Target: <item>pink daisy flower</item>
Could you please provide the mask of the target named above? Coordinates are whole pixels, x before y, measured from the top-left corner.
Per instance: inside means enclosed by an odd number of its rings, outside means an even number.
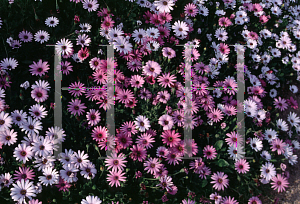
[[[277,151],[278,155],[280,155],[285,152],[286,143],[281,140],[282,139],[277,138],[273,140],[272,140],[271,144],[272,144],[271,150],[273,151]]]
[[[217,108],[216,110],[216,108],[213,110],[207,115],[209,119],[210,118],[213,122],[218,122],[223,119],[223,113]]]
[[[175,52],[172,48],[168,47],[164,47],[162,50],[162,52],[163,56],[169,58],[167,59],[171,59],[175,57],[176,57],[176,53]]]
[[[59,179],[59,183],[55,185],[59,190],[60,191],[65,191],[63,192],[68,191],[69,191],[69,189],[71,186],[69,183],[60,177]]]
[[[237,94],[237,84],[235,80],[231,78],[227,77],[229,78],[226,78],[223,84],[224,87],[226,87],[224,90],[224,92],[229,94],[230,95],[235,95],[236,92]]]
[[[76,83],[73,83],[68,87],[72,90],[69,90],[69,93],[71,93],[71,95],[75,97],[80,96],[84,93],[85,93],[86,88],[83,83],[79,82],[74,82]]]
[[[78,114],[79,116],[85,112],[84,109],[88,107],[84,106],[84,103],[81,103],[81,100],[75,99],[76,100],[71,99],[72,101],[73,102],[69,102],[68,109],[69,112],[72,112],[70,113],[74,115]]]
[[[287,104],[285,99],[283,99],[279,96],[277,100],[275,97],[274,102],[275,108],[278,108],[282,111],[288,108],[288,104]]]
[[[161,136],[162,138],[163,143],[166,144],[171,147],[177,146],[181,140],[180,137],[181,135],[179,133],[175,133],[175,130],[164,130],[164,131]]]
[[[159,123],[162,127],[163,125],[163,130],[170,130],[173,126],[174,125],[172,117],[167,114],[163,115],[159,118],[158,124]]]
[[[159,76],[157,80],[162,87],[166,88],[167,86],[171,88],[171,86],[174,86],[174,82],[176,82],[176,76],[174,75],[170,75],[170,72],[169,72],[165,74],[162,74],[162,76]]]
[[[47,73],[49,69],[50,69],[47,61],[43,62],[42,63],[42,59],[40,59],[37,63],[33,61],[33,64],[28,66],[32,69],[28,70],[30,71],[32,75],[37,75],[35,76],[39,75],[40,76],[45,75],[46,71]]]
[[[125,155],[122,153],[121,152],[118,156],[116,152],[113,152],[111,156],[107,156],[107,159],[105,159],[105,164],[106,162],[105,166],[108,166],[107,170],[112,169],[112,171],[118,171],[116,170],[121,171],[125,169],[123,168],[127,166],[124,164],[128,161],[124,160],[126,159]]]
[[[248,202],[248,204],[262,204],[261,200],[256,196],[254,196],[250,198]]]
[[[105,29],[106,30],[108,30],[113,27],[115,22],[113,21],[111,17],[107,16],[105,18],[104,16],[104,21],[102,22],[101,27]]]
[[[139,145],[133,145],[133,147],[129,149],[133,152],[130,153],[130,156],[134,161],[139,160],[141,162],[146,158],[147,154],[147,152],[145,148]]]
[[[229,195],[229,197],[226,196],[222,198],[222,204],[238,204],[238,203],[234,198],[233,196],[232,199]]]
[[[25,167],[19,167],[19,171],[15,170],[16,173],[14,175],[15,177],[13,178],[19,181],[21,181],[21,179],[24,179],[26,181],[28,179],[29,179],[33,180],[35,176],[35,174],[32,169]]]
[[[110,174],[108,175],[107,180],[108,182],[109,180],[109,185],[113,187],[115,185],[116,187],[120,186],[120,181],[124,182],[126,181],[126,177],[123,175],[126,174],[121,171],[111,170],[113,171],[109,171]]]
[[[153,136],[147,133],[143,133],[142,135],[138,136],[137,141],[136,140],[137,144],[138,144],[146,148],[147,149],[153,147],[153,145],[151,143],[155,142],[154,138],[151,137]]]
[[[117,94],[116,99],[121,102],[124,103],[129,103],[134,97],[134,95],[131,90],[127,89],[125,90],[121,90],[120,93]]]
[[[47,100],[48,98],[47,90],[46,90],[41,87],[38,87],[34,88],[31,92],[31,96],[35,101],[39,103],[39,102],[43,102]]]
[[[172,186],[174,185],[172,181],[172,178],[169,176],[166,175],[160,178],[160,183],[155,186],[158,186],[162,188],[162,190],[165,189],[168,191],[172,190],[171,189],[171,185]]]
[[[71,72],[73,71],[72,67],[73,67],[70,62],[66,61],[62,62],[61,61],[61,66],[58,65],[57,69],[62,71],[64,73],[62,74],[68,75],[70,71]]]
[[[214,184],[213,187],[214,188],[219,191],[222,189],[223,191],[225,186],[225,188],[227,188],[229,184],[229,180],[227,178],[228,176],[222,172],[216,172],[218,173],[214,173],[211,178],[212,178],[213,181],[209,182],[213,184]]]
[[[145,66],[143,66],[143,71],[144,75],[151,76],[153,76],[155,78],[161,73],[161,69],[160,65],[156,62],[154,61],[150,61],[149,59],[148,63],[147,61]]]
[[[97,111],[94,109],[90,109],[90,112],[87,112],[86,117],[88,121],[88,124],[92,126],[94,126],[99,122],[101,118],[100,114],[98,110]]]
[[[199,10],[197,8],[195,4],[191,3],[187,4],[186,4],[184,8],[185,12],[186,15],[189,16],[195,17],[198,13]]]
[[[225,134],[230,138],[226,138],[225,141],[227,142],[228,146],[237,145],[241,146],[243,142],[243,138],[242,137],[239,133],[235,132],[233,132]]]
[[[272,187],[275,191],[277,188],[278,192],[278,193],[286,190],[284,189],[287,187],[288,187],[289,182],[288,182],[287,178],[282,176],[283,175],[277,174],[277,176],[275,176],[270,180],[274,181],[270,183],[272,184],[271,189]]]
[[[244,174],[248,172],[250,168],[249,164],[245,159],[241,159],[235,162],[235,171],[236,169],[238,173],[242,173]]]
[[[131,76],[131,78],[130,83],[133,88],[135,88],[133,87],[139,88],[143,87],[143,85],[145,82],[144,78],[142,76],[138,75],[135,75]]]
[[[182,161],[180,154],[176,152],[171,150],[166,157],[166,161],[168,161],[168,165],[169,164],[171,165],[172,163],[175,167],[176,164],[179,164],[179,161]]]
[[[84,60],[89,57],[89,51],[87,47],[86,46],[84,50],[82,47],[80,51],[79,49],[78,56],[78,58],[83,61]]]
[[[99,58],[95,57],[91,59],[89,63],[90,67],[92,70],[96,70],[100,69],[100,62],[101,62]]]
[[[221,17],[218,21],[219,26],[223,26],[227,27],[231,25],[232,25],[232,23],[229,18],[225,17]]]
[[[98,84],[105,84],[107,80],[107,76],[106,73],[101,70],[97,70],[97,71],[93,73],[93,78],[95,83],[96,82]]]
[[[122,133],[128,136],[129,137],[131,137],[132,134],[135,134],[139,131],[135,129],[137,128],[136,127],[134,123],[135,122],[130,121],[128,122],[124,122],[121,127],[120,129]]]
[[[230,53],[230,49],[228,45],[224,43],[220,43],[219,47],[219,51],[223,54],[226,55]]]
[[[150,173],[154,175],[155,173],[159,171],[159,167],[160,169],[163,165],[164,164],[160,164],[158,159],[156,158],[149,158],[148,161],[144,162],[144,166],[145,168],[144,170],[148,172],[146,173]]]
[[[18,147],[15,148],[14,153],[14,158],[15,156],[17,161],[22,161],[25,165],[26,161],[29,161],[29,159],[31,159],[33,155],[32,148],[31,146],[27,146],[24,144],[19,144]]]
[[[116,141],[117,142],[118,142],[121,148],[125,149],[130,146],[131,146],[133,142],[132,143],[132,139],[131,137],[127,137],[127,135],[121,133],[117,134]]]
[[[231,116],[236,115],[237,111],[235,107],[231,105],[225,105],[223,111],[226,115]]]
[[[209,145],[205,146],[203,150],[204,156],[205,157],[207,157],[205,158],[212,160],[210,159],[215,159],[217,154],[216,151],[216,149],[212,146]]]
[[[161,22],[161,24],[165,24],[165,22],[171,22],[172,18],[172,15],[169,13],[163,12],[159,12],[158,14],[158,18]]]
[[[94,128],[92,132],[92,136],[93,140],[96,140],[97,142],[104,141],[106,139],[107,131],[106,127],[98,126]]]

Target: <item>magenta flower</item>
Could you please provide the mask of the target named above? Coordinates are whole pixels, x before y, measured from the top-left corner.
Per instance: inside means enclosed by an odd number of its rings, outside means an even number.
[[[42,63],[42,59],[40,59],[37,63],[33,61],[33,64],[28,66],[32,69],[28,70],[30,71],[32,75],[37,75],[35,76],[39,75],[40,76],[45,75],[46,71],[47,73],[49,69],[50,69],[47,61],[43,62]]]
[[[19,167],[19,171],[15,170],[16,173],[14,175],[15,177],[13,178],[19,181],[21,181],[21,179],[24,179],[26,181],[28,179],[29,179],[33,180],[35,176],[35,174],[32,169],[25,167]]]
[[[222,189],[223,191],[225,186],[225,188],[227,188],[229,184],[229,180],[227,178],[228,176],[222,172],[216,172],[218,173],[214,173],[211,177],[213,181],[210,182],[215,185],[212,185],[214,186],[212,187],[219,191]]]
[[[58,189],[59,187],[59,191],[65,191],[63,192],[68,191],[69,191],[69,189],[71,186],[69,183],[60,177],[59,179],[59,183],[55,185]]]
[[[275,191],[277,188],[278,192],[286,191],[285,190],[285,188],[288,187],[289,182],[286,180],[288,179],[279,174],[276,175],[278,176],[274,176],[271,180],[274,182],[271,182],[272,186],[271,186]]]
[[[235,171],[236,169],[238,173],[242,173],[244,174],[248,172],[250,168],[249,164],[245,159],[241,159],[235,162]]]
[[[108,172],[111,174],[108,175],[107,180],[108,182],[109,180],[109,185],[113,187],[115,185],[116,187],[120,186],[120,181],[124,182],[126,181],[126,177],[122,175],[126,174],[121,171],[113,170]]]
[[[160,164],[158,159],[156,158],[149,158],[148,161],[144,162],[144,166],[145,168],[144,170],[148,172],[146,173],[150,173],[154,175],[154,174],[160,170],[158,169],[164,165],[162,164]]]
[[[210,118],[213,122],[219,122],[222,118],[223,120],[223,113],[217,108],[216,110],[216,108],[213,110],[207,115],[209,119]]]
[[[69,102],[68,109],[69,112],[72,112],[70,113],[74,115],[78,114],[79,116],[83,114],[85,112],[84,109],[88,107],[84,106],[84,103],[81,103],[81,100],[75,99],[76,100],[71,99],[72,101],[73,102]]]
[[[124,164],[128,161],[124,160],[126,159],[125,155],[122,153],[121,152],[118,156],[116,152],[113,152],[111,156],[107,156],[107,159],[105,159],[105,164],[106,162],[105,166],[108,166],[108,170],[111,169],[113,170],[111,171],[118,171],[116,170],[121,171],[125,169],[123,168],[127,166]]]
[[[216,151],[216,149],[212,146],[209,145],[205,146],[203,150],[204,156],[205,157],[207,157],[205,158],[212,160],[210,159],[215,159],[217,154]]]
[[[225,17],[221,17],[218,21],[219,26],[223,26],[227,27],[231,25],[232,25],[232,23],[229,18]]]
[[[181,139],[180,140],[180,135],[179,133],[175,133],[175,130],[166,130],[162,133],[161,137],[164,139],[162,139],[163,143],[169,145],[167,146],[173,147],[179,144],[179,143]]]

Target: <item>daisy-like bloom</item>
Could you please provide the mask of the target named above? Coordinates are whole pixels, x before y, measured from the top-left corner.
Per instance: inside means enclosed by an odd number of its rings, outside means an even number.
[[[172,28],[175,33],[176,37],[177,36],[183,35],[184,36],[188,34],[189,28],[186,22],[182,21],[179,21],[179,20],[175,22],[173,26],[172,24]]]
[[[78,154],[77,152],[74,152],[75,162],[75,166],[76,168],[80,168],[88,164],[89,160],[88,159],[88,155],[83,153],[85,152],[83,151],[78,150]]]
[[[79,179],[76,176],[78,171],[79,171],[74,165],[70,164],[66,165],[64,165],[62,170],[60,170],[60,175],[65,181],[69,183],[75,182]]]
[[[160,169],[163,165],[164,164],[160,164],[158,159],[156,158],[149,158],[148,161],[144,162],[144,166],[145,168],[144,170],[148,172],[146,173],[150,173],[154,175],[155,173],[159,171],[159,167]]]
[[[89,46],[89,43],[91,43],[91,39],[88,35],[84,34],[80,35],[79,35],[76,40],[77,40],[76,43],[76,45],[81,45],[82,47],[87,46]]]
[[[167,59],[171,59],[175,57],[176,57],[176,53],[175,52],[172,48],[168,47],[164,47],[162,50],[162,52],[163,56],[169,58]]]
[[[159,12],[164,13],[162,12],[169,13],[170,13],[171,9],[172,10],[174,9],[171,7],[175,5],[174,0],[155,0],[153,4],[159,11]]]
[[[280,155],[285,152],[285,148],[287,144],[280,139],[279,138],[275,138],[277,139],[272,140],[271,144],[272,144],[271,150],[273,151],[277,151],[278,155]]]
[[[81,28],[80,32],[91,32],[91,30],[92,26],[90,24],[86,23],[82,23],[78,26]]]
[[[235,107],[231,105],[225,105],[222,111],[227,115],[229,116],[236,115],[237,111]]]
[[[2,189],[4,187],[9,187],[13,182],[12,177],[11,179],[12,175],[11,177],[10,173],[4,173],[6,174],[1,174],[0,177],[0,189]]]
[[[185,12],[186,15],[189,16],[195,17],[198,13],[199,10],[197,8],[195,4],[191,3],[187,4],[186,4],[184,8]]]
[[[221,17],[218,21],[219,26],[223,26],[227,27],[231,25],[232,25],[232,23],[229,18],[225,17]]]
[[[242,173],[244,174],[248,172],[250,168],[249,164],[245,159],[241,159],[235,162],[235,171],[236,169],[238,173]]]
[[[97,173],[97,171],[94,164],[90,162],[79,169],[81,170],[80,174],[85,178],[88,179],[92,179],[94,178],[96,173]]]
[[[275,108],[278,108],[282,111],[288,108],[288,104],[287,104],[285,99],[283,99],[279,96],[277,100],[275,97],[274,102]]]
[[[169,152],[169,151],[166,147],[162,146],[161,146],[157,148],[156,152],[156,156],[158,157],[162,157],[166,158],[166,156]]]
[[[0,143],[3,145],[7,145],[9,146],[15,143],[16,143],[17,139],[17,132],[14,132],[14,129],[11,130],[7,129],[5,130],[0,132]]]
[[[248,204],[262,204],[261,200],[256,196],[254,196],[250,198],[248,202]]]
[[[33,37],[32,33],[25,30],[26,31],[23,31],[19,33],[19,37],[22,42],[31,42],[33,38]]]
[[[50,38],[50,36],[48,32],[46,31],[40,30],[36,33],[35,33],[34,37],[36,42],[38,42],[42,44],[45,42],[47,42]]]
[[[161,136],[162,138],[163,143],[169,145],[167,146],[173,147],[177,146],[181,140],[180,138],[180,134],[175,132],[175,130],[164,130],[164,131]]]
[[[133,47],[131,43],[125,38],[122,36],[118,37],[115,42],[114,40],[113,43],[114,46],[117,50],[119,52],[122,54],[126,54],[125,55],[132,51],[132,47]]]
[[[216,151],[216,149],[212,146],[208,145],[204,147],[203,151],[204,157],[207,157],[205,158],[212,160],[210,159],[215,159],[217,154]]]
[[[171,166],[172,162],[174,166],[177,164],[179,164],[179,161],[182,161],[182,157],[180,153],[178,153],[175,151],[172,150],[174,149],[171,149],[166,157],[166,162],[167,160],[169,165],[170,164]]]
[[[12,58],[4,58],[0,63],[0,67],[5,70],[8,70],[6,69],[10,70],[15,69],[18,65],[18,61],[16,59]]]
[[[48,17],[45,21],[45,24],[49,27],[56,27],[59,23],[59,22],[58,18],[51,16],[52,17]]]
[[[107,131],[106,127],[105,127],[98,126],[94,128],[92,132],[93,141],[94,140],[98,141],[96,142],[104,141],[106,138]]]
[[[72,186],[70,184],[60,177],[59,179],[59,183],[55,185],[58,189],[59,187],[59,191],[65,191],[63,192],[68,191],[70,191],[68,189]]]
[[[272,178],[276,175],[276,171],[274,165],[272,163],[268,162],[263,165],[262,166],[260,170],[261,172],[261,176],[267,180],[268,181],[272,180],[270,179]]]
[[[9,117],[9,113],[5,113],[3,110],[0,114],[0,131],[3,131],[10,128],[12,124],[12,119],[10,115]]]
[[[25,181],[23,178],[21,181],[17,181],[16,184],[12,184],[13,186],[14,187],[10,189],[11,191],[11,193],[10,194],[13,200],[18,202],[21,203],[25,202],[25,198],[27,197],[27,198],[31,199],[36,196],[36,192],[35,187],[33,184],[33,182],[31,182],[28,180]]]
[[[74,164],[75,162],[74,151],[70,149],[68,152],[66,148],[65,150],[66,151],[59,154],[59,158],[58,160],[65,166],[70,164]]]
[[[83,0],[82,2],[83,4],[83,8],[88,10],[88,12],[96,11],[98,9],[99,5],[97,0]]]
[[[122,153],[121,152],[118,156],[116,152],[113,152],[111,156],[107,156],[107,159],[105,159],[105,164],[106,162],[105,166],[108,166],[107,170],[112,169],[112,171],[118,171],[116,170],[122,171],[125,169],[123,168],[127,166],[124,164],[128,161],[124,160],[126,159],[125,155]]]
[[[171,190],[171,186],[172,186],[174,185],[172,181],[172,178],[170,176],[164,175],[164,176],[160,178],[160,183],[155,186],[158,186],[162,188],[162,190],[167,189],[165,190],[169,191]]]
[[[131,101],[134,97],[134,95],[131,90],[127,89],[125,90],[121,90],[120,93],[117,94],[116,99],[123,103],[129,103],[129,101]]]
[[[47,61],[42,62],[42,59],[40,59],[37,63],[33,61],[33,64],[28,66],[32,69],[28,70],[30,71],[32,75],[37,75],[35,76],[39,75],[40,76],[45,75],[46,71],[47,73],[50,68],[49,69],[49,65]]]
[[[15,156],[17,161],[22,161],[25,165],[26,161],[28,161],[32,158],[33,154],[32,149],[33,148],[24,144],[19,144],[18,147],[15,148],[14,153],[14,158]]]
[[[131,75],[130,83],[132,87],[141,88],[145,82],[144,78],[142,76],[138,75],[133,75],[132,77]]]
[[[102,28],[106,30],[107,30],[111,29],[114,25],[115,22],[113,21],[111,17],[107,16],[105,18],[104,16],[104,21],[102,22],[101,27]]]
[[[69,55],[73,54],[73,46],[72,42],[67,39],[64,38],[62,39],[56,43],[55,48],[56,51],[58,55]]]
[[[298,117],[296,113],[292,112],[294,113],[290,112],[287,119],[290,124],[295,127],[298,127],[300,122],[300,118]]]
[[[88,124],[92,126],[96,125],[100,120],[101,118],[100,113],[94,109],[90,109],[90,112],[87,112],[86,116],[88,121]]]
[[[120,181],[124,182],[126,181],[126,177],[124,176],[125,172],[124,174],[120,169],[119,171],[115,170],[109,171],[110,174],[108,175],[107,180],[108,182],[109,180],[109,184],[112,188],[115,184],[116,187],[120,186]]]
[[[271,157],[271,156],[268,152],[264,150],[263,152],[262,150],[261,156],[268,161],[270,161]]]
[[[223,196],[221,203],[224,204],[239,204],[239,202],[237,202],[234,198],[233,196],[232,199],[229,195],[229,197],[225,196],[224,198]]]
[[[163,130],[171,130],[174,124],[172,117],[167,114],[163,115],[159,118],[158,124],[159,123],[162,127],[163,125]]]
[[[132,38],[133,37],[135,42],[138,43],[144,44],[142,43],[144,43],[144,39],[146,36],[147,35],[145,30],[143,29],[137,29],[139,30],[134,30],[132,34]]]
[[[100,70],[100,64],[101,60],[99,58],[95,57],[91,59],[89,63],[91,69],[93,70],[100,71],[99,68]]]
[[[46,186],[50,185],[57,184],[59,180],[59,174],[56,169],[55,169],[51,167],[46,167],[48,168],[43,169],[43,176],[39,176],[39,181]]]
[[[174,75],[170,75],[170,72],[169,72],[165,74],[162,74],[162,76],[159,76],[157,81],[160,83],[158,84],[165,88],[167,87],[167,86],[171,88],[171,86],[174,86],[174,82],[176,82],[176,76]]]
[[[78,53],[78,55],[79,59],[83,61],[87,58],[89,57],[89,51],[87,47],[84,48],[86,49],[81,48]]]
[[[86,89],[86,88],[83,83],[79,82],[74,82],[76,83],[72,83],[69,87],[69,89],[72,89],[68,91],[70,92],[68,93],[72,93],[70,94],[75,97],[80,96],[84,93],[85,93]]]
[[[31,169],[27,167],[19,167],[19,171],[15,170],[16,173],[14,175],[15,177],[13,178],[19,181],[21,181],[21,179],[24,179],[26,181],[28,179],[33,180],[35,176],[35,174],[32,169]]]
[[[121,127],[120,129],[122,133],[128,136],[129,137],[131,137],[132,134],[136,134],[137,132],[136,127],[134,123],[135,122],[130,121],[128,122],[124,122]]]
[[[33,133],[39,134],[39,130],[42,130],[42,123],[38,120],[34,119],[33,120],[31,116],[28,116],[27,119],[27,121],[19,127],[23,130],[21,131],[25,131],[26,134],[35,134]]]
[[[211,179],[214,181],[209,182],[213,184],[213,188],[219,191],[222,190],[224,190],[224,187],[227,188],[229,184],[229,180],[227,178],[228,176],[222,172],[216,172],[218,173],[214,173],[211,177]]]
[[[150,37],[154,39],[157,39],[159,36],[159,30],[157,28],[151,27],[147,29],[146,32],[149,38]]]
[[[36,157],[37,155],[41,157],[45,157],[53,153],[53,146],[49,139],[47,139],[41,136],[38,140],[33,143],[33,152],[35,153]]]
[[[156,142],[155,141],[151,134],[145,133],[144,133],[139,136],[138,137],[136,142],[143,147],[145,147],[147,149],[152,147],[154,146],[150,143]]]
[[[187,201],[186,199],[182,200],[183,201],[179,204],[195,204],[195,201],[191,200],[190,201],[189,197]]]
[[[40,81],[35,81],[35,85],[34,83],[31,87],[32,89],[39,88],[39,87],[44,89],[48,91],[50,91],[50,87],[51,88],[48,82],[44,80],[38,80]]]
[[[132,138],[130,137],[126,137],[128,136],[122,133],[118,133],[116,138],[116,142],[118,142],[118,144],[119,144],[121,148],[125,149],[130,146],[132,145]]]
[[[78,114],[79,116],[85,112],[84,109],[88,107],[84,106],[84,103],[81,103],[81,100],[75,99],[76,100],[71,99],[72,101],[73,102],[69,102],[68,109],[69,112],[72,112],[70,113],[74,115]]]
[[[220,40],[224,42],[225,41],[228,39],[227,33],[225,29],[223,28],[218,28],[215,33],[215,37],[219,39],[217,40]]]
[[[142,146],[138,144],[137,145],[133,145],[133,147],[129,149],[133,152],[130,153],[130,156],[134,161],[139,160],[141,162],[146,158],[147,154],[147,153],[146,149]]]
[[[34,88],[31,92],[31,96],[35,101],[39,103],[42,102],[46,101],[48,98],[47,90],[44,89],[39,87],[38,88]]]
[[[231,145],[228,150],[229,155],[230,153],[230,158],[231,156],[234,160],[238,160],[244,157],[245,153],[243,150],[244,150],[243,146],[239,145],[237,147],[235,143],[234,145]]]
[[[30,115],[35,119],[37,120],[41,120],[41,119],[46,117],[47,116],[47,112],[49,111],[45,111],[45,110],[44,106],[39,104],[34,104],[36,105],[32,105],[29,110]]]
[[[64,73],[62,74],[64,74],[68,75],[71,70],[71,72],[73,71],[72,67],[73,67],[70,62],[66,61],[62,62],[61,61],[61,65],[56,66],[58,67],[56,68]]]
[[[260,139],[256,138],[251,138],[250,140],[250,144],[251,148],[257,152],[262,150],[263,146],[262,141]]]
[[[289,181],[288,183],[288,179],[280,174],[277,174],[277,176],[272,177],[272,181],[274,182],[271,182],[272,186],[271,186],[275,191],[277,188],[278,193],[286,190],[285,189],[287,186],[288,188]]]
[[[82,199],[81,204],[100,204],[103,202],[96,196],[89,196],[91,195],[88,196],[84,199]]]
[[[216,202],[214,203],[216,204],[220,204],[221,200],[222,200],[222,196],[220,196],[216,191],[214,194],[213,192],[210,196],[210,199]]]
[[[64,134],[65,132],[63,129],[56,126],[54,127],[48,128],[47,132],[46,130],[46,135],[45,137],[51,138],[51,137],[56,139],[58,143],[60,143],[64,141],[65,139],[66,134]]]
[[[223,115],[222,111],[217,108],[218,109],[215,109],[208,114],[208,118],[209,118],[214,122],[218,122],[223,119]]]

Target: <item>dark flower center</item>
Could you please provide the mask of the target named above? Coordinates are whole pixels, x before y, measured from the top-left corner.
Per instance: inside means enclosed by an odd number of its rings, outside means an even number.
[[[7,141],[11,140],[11,136],[6,136],[6,138],[5,138]]]
[[[46,178],[47,180],[51,180],[52,179],[52,175],[47,175]]]
[[[23,190],[20,191],[21,196],[22,195],[26,195],[26,193],[27,191],[23,189]]]

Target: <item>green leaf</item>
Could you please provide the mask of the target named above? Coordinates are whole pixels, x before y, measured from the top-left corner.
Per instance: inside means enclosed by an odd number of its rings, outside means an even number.
[[[222,159],[221,159],[217,161],[217,165],[221,167],[225,167],[230,165],[229,164],[226,160]]]
[[[201,185],[202,188],[203,186],[203,188],[207,185],[208,181],[206,179],[204,180],[203,181]]]
[[[93,185],[92,188],[92,190],[96,190],[96,185]]]
[[[221,149],[222,147],[224,142],[222,141],[224,140],[220,140],[215,143],[215,147],[217,151]]]
[[[246,131],[246,135],[252,131],[252,129],[250,128]]]

